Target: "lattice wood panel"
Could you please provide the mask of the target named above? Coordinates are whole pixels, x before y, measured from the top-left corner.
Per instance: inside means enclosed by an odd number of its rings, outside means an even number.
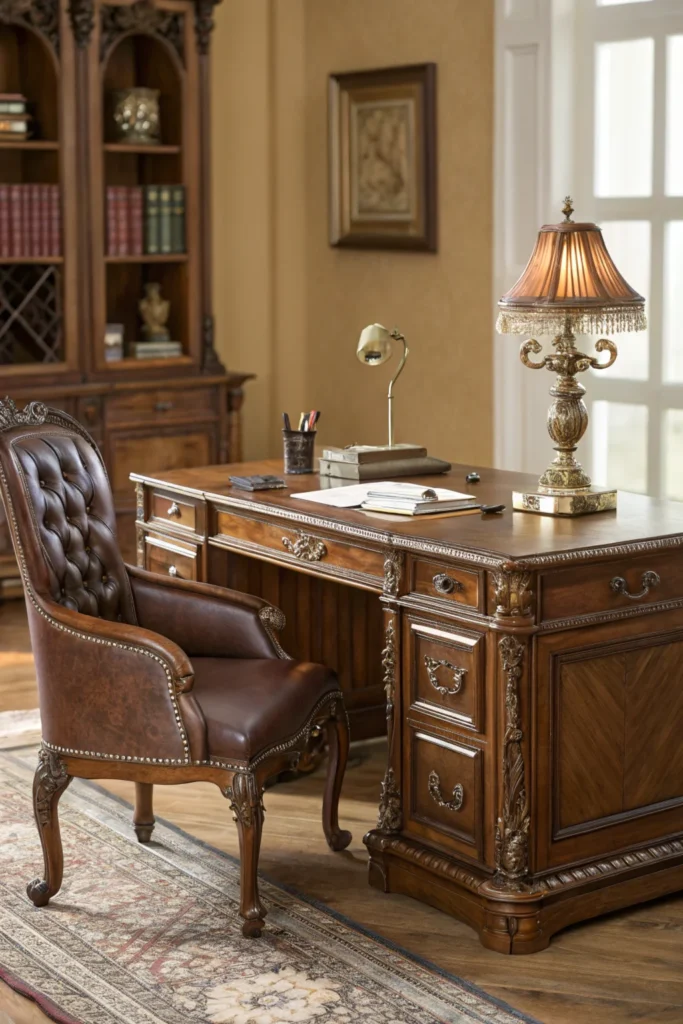
[[[12,264],[0,267],[0,364],[23,363],[54,363],[63,359],[63,332],[62,277],[59,267],[53,265]]]

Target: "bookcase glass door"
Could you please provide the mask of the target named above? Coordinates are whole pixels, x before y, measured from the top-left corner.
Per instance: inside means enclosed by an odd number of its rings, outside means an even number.
[[[194,328],[189,238],[186,229],[187,154],[185,145],[186,17],[177,7],[172,11],[160,11],[152,31],[123,31],[133,16],[124,14],[129,8],[103,6],[102,11],[100,50],[102,82],[101,128],[102,148],[102,221],[104,255],[103,334],[115,344],[102,345],[97,364],[111,371],[149,368],[191,361],[191,340]],[[141,313],[141,299],[160,313],[147,319]]]
[[[3,371],[17,376],[63,367],[67,358],[62,230],[62,177],[61,173],[59,33],[57,23],[41,26],[48,31],[46,36],[24,20],[0,24],[0,365]]]

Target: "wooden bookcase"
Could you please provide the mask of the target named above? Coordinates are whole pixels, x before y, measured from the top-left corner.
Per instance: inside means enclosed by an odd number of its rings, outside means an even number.
[[[22,94],[28,99],[36,128],[28,141],[0,141],[0,185],[35,184],[58,186],[61,223],[61,255],[0,258],[0,389],[17,401],[44,400],[77,416],[95,436],[103,452],[116,494],[120,539],[128,558],[135,559],[135,501],[129,471],[152,473],[187,465],[240,460],[242,385],[251,375],[227,372],[215,354],[211,288],[211,229],[209,159],[209,54],[214,0],[139,0],[107,3],[97,0],[0,0],[0,92]],[[159,255],[107,255],[106,191],[109,186],[143,186],[151,184],[185,186],[185,252]],[[172,338],[181,342],[182,354],[173,358],[105,360],[105,324],[124,324],[126,340],[141,340],[138,306],[147,282],[158,282],[171,305],[168,326]],[[115,140],[111,110],[112,91],[141,86],[159,90],[161,136],[159,144],[132,145]],[[0,522],[0,595],[12,591],[17,573],[4,522]]]

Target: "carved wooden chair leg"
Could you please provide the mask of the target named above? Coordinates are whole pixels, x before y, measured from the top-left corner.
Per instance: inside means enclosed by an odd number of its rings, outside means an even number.
[[[34,878],[27,886],[27,894],[36,907],[46,906],[51,898],[58,892],[61,886],[63,873],[63,854],[58,815],[58,801],[71,781],[62,762],[57,754],[44,748],[40,750],[39,761],[34,778],[33,792],[34,812],[42,847],[44,860],[44,878]]]
[[[353,835],[348,831],[339,828],[338,817],[338,806],[349,752],[349,733],[347,716],[343,708],[325,723],[328,743],[329,759],[323,805],[323,827],[327,843],[333,851],[341,851],[349,845]]]
[[[240,850],[241,887],[240,913],[244,921],[242,930],[244,937],[255,938],[260,936],[265,923],[266,911],[260,900],[258,888],[258,867],[264,812],[261,789],[252,773],[240,772],[233,777],[232,786],[228,787],[226,794],[231,800],[230,807],[233,812],[238,831]]]
[[[135,783],[136,798],[133,822],[138,842],[144,844],[150,842],[154,828],[155,820],[153,812],[153,784],[140,782]]]

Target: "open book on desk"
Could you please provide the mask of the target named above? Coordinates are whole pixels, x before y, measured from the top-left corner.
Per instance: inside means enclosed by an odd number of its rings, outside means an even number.
[[[479,503],[473,496],[442,488],[427,488],[420,484],[402,483],[391,481],[379,481],[373,483],[352,485],[309,492],[293,493],[291,497],[298,500],[306,500],[338,508],[359,508],[369,511],[376,511],[404,515],[422,515],[432,513],[453,511],[479,507]]]

